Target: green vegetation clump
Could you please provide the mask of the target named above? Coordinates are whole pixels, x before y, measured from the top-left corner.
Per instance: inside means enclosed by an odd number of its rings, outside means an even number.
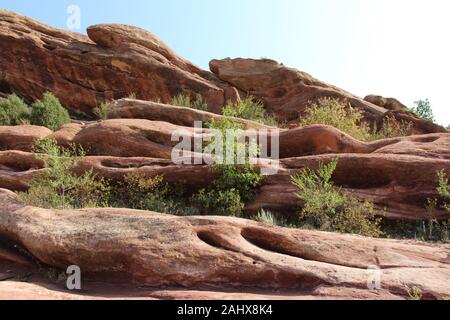
[[[382,127],[379,130],[375,129],[372,134],[368,137],[367,141],[372,141],[399,137],[406,136],[410,135],[412,127],[412,123],[404,121],[399,121],[392,117],[389,116],[384,119]]]
[[[107,120],[109,111],[111,108],[111,101],[106,101],[102,103],[98,107],[94,109],[94,114],[101,120]]]
[[[85,154],[83,150],[75,147],[65,148],[58,146],[56,140],[52,139],[38,140],[33,149],[37,159],[45,162],[45,170],[35,175],[30,184],[29,191],[20,194],[20,199],[28,205],[51,209],[65,209],[95,207],[103,207],[108,205],[108,201],[110,188],[107,183],[103,179],[96,176],[92,171],[88,171],[81,175],[74,174],[74,169]]]
[[[245,204],[254,197],[254,190],[262,180],[262,175],[255,170],[253,165],[248,164],[242,165],[227,165],[216,165],[214,169],[218,177],[209,189],[203,189],[193,196],[193,203],[197,205],[201,210],[205,214],[229,215],[238,217],[242,215]]]
[[[286,227],[295,228],[295,226],[293,225],[288,223],[287,220],[278,217],[272,213],[268,211],[261,209],[256,216],[255,216],[251,218],[255,221],[264,223],[275,226]]]
[[[340,130],[361,141],[365,141],[368,140],[371,134],[370,129],[363,121],[363,116],[362,112],[354,108],[349,104],[337,99],[327,97],[319,99],[316,103],[311,104],[305,111],[305,115],[302,119],[300,125],[302,127],[319,124],[332,126]]]
[[[248,97],[236,104],[228,103],[223,110],[223,115],[227,117],[233,117],[245,119],[255,121],[266,125],[273,126],[277,126],[278,124],[276,120],[271,116],[267,112],[261,102],[257,101],[252,97]]]
[[[59,130],[62,126],[71,122],[71,120],[68,112],[61,104],[58,98],[49,92],[45,92],[42,100],[35,101],[32,105],[30,119],[31,123],[35,125],[44,126],[54,131]]]
[[[203,97],[199,94],[196,95],[195,99],[192,99],[190,96],[182,94],[176,95],[178,96],[173,97],[170,103],[171,105],[190,108],[204,111],[208,111],[208,106],[206,102]]]
[[[292,177],[292,182],[298,189],[297,197],[300,199],[302,209],[299,214],[299,222],[304,225],[326,231],[357,234],[367,236],[377,237],[382,235],[379,225],[379,220],[375,218],[375,211],[372,203],[368,202],[362,202],[350,195],[345,194],[339,188],[335,186],[331,180],[333,174],[337,166],[336,160],[326,165],[322,165],[315,171],[307,168],[302,170],[298,175]]]
[[[151,211],[182,216],[187,215],[194,215],[199,213],[198,210],[183,203],[182,192],[171,186],[165,182],[163,176],[158,176],[150,178],[141,173],[133,173],[126,176],[122,182],[119,182],[113,186],[111,194],[111,203],[113,207],[127,208]]]
[[[26,103],[19,97],[15,94],[11,94],[4,99],[0,99],[0,125],[7,126],[11,126],[24,124],[29,122],[30,115],[30,111]]]
[[[246,203],[254,197],[254,191],[263,178],[262,176],[248,160],[248,150],[253,147],[248,143],[244,145],[238,141],[241,132],[242,126],[236,123],[229,117],[225,116],[222,120],[212,120],[207,123],[208,128],[218,130],[222,135],[224,150],[222,155],[213,155],[217,160],[226,158],[226,155],[230,154],[235,164],[226,164],[221,161],[217,161],[213,168],[218,177],[209,189],[200,190],[197,194],[193,196],[193,202],[201,208],[202,212],[223,215],[241,216]],[[245,164],[237,164],[238,154],[239,148],[245,148],[246,155]],[[231,151],[225,141],[227,134],[233,138],[234,142]]]
[[[422,100],[421,100],[414,102],[414,107],[409,110],[414,113],[418,116],[424,119],[429,120],[433,122],[435,121],[435,119],[431,105],[430,101],[428,99]]]
[[[311,106],[306,109],[305,114],[300,123],[301,127],[319,124],[332,126],[348,134],[354,138],[361,141],[371,141],[409,135],[412,124],[404,122],[399,122],[395,119],[391,117],[384,120],[382,127],[378,130],[376,127],[373,131],[363,120],[364,116],[362,112],[352,107],[350,104],[337,99],[327,97],[319,99],[316,103],[311,104]]]

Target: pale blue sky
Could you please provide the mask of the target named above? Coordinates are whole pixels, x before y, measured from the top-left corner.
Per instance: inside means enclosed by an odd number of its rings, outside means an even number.
[[[81,9],[81,33],[90,25],[98,23],[122,23],[135,25],[153,32],[181,55],[205,69],[212,58],[236,57],[272,58],[292,67],[311,73],[315,77],[361,96],[372,93],[396,97],[409,106],[413,101],[424,98],[430,99],[438,121],[443,124],[450,124],[449,82],[450,68],[450,1],[446,0],[129,0],[38,0],[0,0],[0,7],[24,14],[56,27],[66,29],[68,16],[66,10],[69,5],[78,5]]]

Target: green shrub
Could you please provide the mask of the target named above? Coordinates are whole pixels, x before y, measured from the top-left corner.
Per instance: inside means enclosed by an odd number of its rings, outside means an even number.
[[[271,225],[277,226],[279,223],[277,219],[271,212],[263,210],[260,210],[256,216],[254,218],[255,221],[265,223]]]
[[[28,205],[52,209],[84,208],[87,207],[102,207],[107,205],[109,196],[109,185],[102,179],[97,177],[92,171],[88,171],[81,175],[74,175],[73,170],[85,154],[83,150],[75,147],[65,148],[58,146],[56,140],[52,139],[44,139],[37,142],[34,147],[33,151],[36,155],[36,158],[44,162],[46,170],[35,175],[32,180],[28,191],[20,194],[21,200]]]
[[[11,94],[4,99],[0,99],[0,125],[8,126],[12,126],[16,125],[25,124],[29,122],[30,112],[29,108],[22,99],[15,94]]]
[[[305,115],[301,121],[300,126],[305,127],[310,125],[319,124],[332,126],[348,134],[358,140],[363,141],[372,141],[409,135],[412,127],[411,123],[403,121],[399,122],[394,117],[388,117],[384,120],[381,128],[376,128],[372,129],[363,121],[364,117],[362,112],[354,108],[349,104],[337,99],[331,98],[322,98],[305,110]]]
[[[228,164],[218,161],[214,166],[214,170],[218,178],[215,180],[210,188],[201,190],[197,194],[192,197],[193,203],[199,207],[203,213],[210,213],[224,215],[241,216],[246,203],[254,197],[255,189],[263,179],[262,175],[256,171],[254,166],[248,162],[248,151],[251,146],[248,143],[243,146],[238,141],[242,126],[236,123],[230,118],[226,116],[222,119],[208,121],[207,126],[211,129],[217,130],[222,134],[224,150],[224,155],[213,155],[218,160],[219,157],[225,159],[226,154],[231,153],[234,164]],[[246,153],[246,164],[237,164],[237,160],[238,156],[237,151],[239,147],[245,147]],[[234,140],[233,150],[229,150],[226,141],[227,133],[231,133]]]
[[[61,104],[58,98],[51,93],[47,91],[44,95],[42,100],[38,100],[33,103],[31,113],[30,119],[32,124],[41,126],[45,126],[54,131],[59,130],[63,125],[71,122],[71,120],[68,112]]]
[[[94,114],[101,120],[107,120],[108,118],[108,114],[111,107],[111,101],[106,101],[102,103],[98,107],[94,109]]]
[[[195,99],[191,99],[191,97],[187,95],[182,94],[176,95],[178,96],[173,97],[170,103],[171,105],[176,106],[191,108],[204,111],[208,111],[208,106],[203,97],[199,94],[197,94]]]
[[[300,199],[302,208],[299,214],[299,223],[312,226],[321,230],[345,233],[350,233],[376,237],[380,236],[382,233],[379,227],[379,221],[375,217],[375,211],[372,204],[368,202],[362,202],[350,195],[344,193],[332,183],[331,178],[337,166],[337,161],[333,161],[326,165],[320,165],[319,169],[315,171],[307,168],[302,170],[298,175],[292,177],[292,182],[298,189],[297,197]]]
[[[288,224],[288,222],[284,219],[277,218],[274,214],[268,211],[261,209],[257,215],[253,217],[253,220],[275,226],[288,227],[292,227],[294,226]]]
[[[367,140],[372,141],[391,138],[401,137],[411,135],[412,123],[404,121],[399,121],[392,117],[386,117],[383,122],[382,127],[378,130],[375,128],[372,134],[368,138]]]
[[[202,189],[192,197],[193,203],[205,214],[229,215],[234,216],[242,216],[243,211],[245,204],[253,198],[255,194],[255,189],[262,180],[262,175],[254,170],[254,166],[249,164],[241,165],[215,165],[214,169],[218,177],[209,189]]]
[[[229,117],[233,117],[245,119],[255,121],[264,124],[272,126],[277,126],[278,124],[276,120],[268,114],[261,102],[257,101],[252,97],[249,97],[236,104],[227,104],[223,110],[223,115]]]
[[[409,110],[414,113],[418,116],[424,119],[429,120],[433,122],[435,121],[435,119],[431,105],[430,101],[428,99],[422,100],[421,100],[414,102],[414,107]]]
[[[234,216],[238,217],[241,216],[245,205],[236,189],[226,190],[221,190],[217,188],[214,188],[209,191],[204,189],[200,190],[198,193],[193,196],[192,200],[195,205],[200,208],[200,211],[204,214],[208,214],[230,216]]]
[[[119,182],[113,186],[111,194],[111,202],[113,207],[121,207],[158,212],[176,215],[193,215],[198,214],[198,210],[192,207],[187,205],[187,201],[184,201],[182,193],[174,188],[164,181],[163,177],[159,176],[149,178],[141,173],[133,173],[126,176],[122,182]]]
[[[363,141],[368,140],[371,134],[370,129],[363,121],[363,116],[362,112],[354,108],[349,104],[337,99],[329,98],[321,98],[315,103],[308,107],[305,111],[305,115],[302,119],[300,125],[302,127],[319,124],[332,126],[348,134],[356,139]]]

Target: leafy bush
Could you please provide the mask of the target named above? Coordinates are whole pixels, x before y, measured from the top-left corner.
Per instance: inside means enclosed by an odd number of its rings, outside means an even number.
[[[65,148],[58,146],[56,140],[52,139],[44,139],[37,142],[33,148],[36,158],[44,162],[46,170],[35,175],[31,182],[28,192],[22,193],[20,195],[21,200],[28,205],[46,208],[60,209],[94,207],[102,207],[107,205],[109,194],[109,185],[102,179],[97,177],[92,171],[88,171],[79,176],[74,174],[73,170],[85,154],[83,150],[75,147]]]
[[[229,117],[233,117],[245,119],[255,121],[264,124],[272,126],[277,126],[278,124],[276,120],[268,114],[261,102],[257,101],[252,97],[248,97],[236,104],[227,104],[223,110],[223,115]]]
[[[318,100],[318,102],[313,104],[305,110],[305,115],[302,119],[300,125],[301,127],[305,127],[311,125],[319,124],[332,126],[348,134],[356,139],[363,141],[368,140],[371,134],[370,129],[366,124],[361,121],[364,119],[362,112],[352,107],[351,105],[337,99],[329,98],[322,98]]]
[[[171,99],[170,105],[191,108],[204,111],[208,111],[208,106],[203,97],[199,94],[197,94],[195,99],[191,99],[191,97],[187,95],[180,94]]]
[[[305,115],[301,121],[300,126],[305,127],[310,125],[319,124],[332,126],[340,130],[361,141],[371,141],[408,135],[411,131],[412,124],[404,121],[399,122],[394,117],[388,117],[384,120],[381,128],[372,129],[363,121],[364,117],[362,112],[352,107],[351,105],[337,99],[329,98],[322,98],[305,110]]]
[[[254,190],[262,180],[262,175],[256,171],[253,166],[249,164],[241,165],[233,165],[224,164],[220,165],[215,165],[214,169],[218,177],[209,189],[202,189],[192,197],[193,203],[200,208],[203,213],[209,213],[221,215],[241,216],[246,202],[250,201],[255,195]]]
[[[163,177],[159,176],[149,178],[141,173],[133,173],[126,176],[123,182],[119,182],[112,188],[111,197],[112,206],[117,207],[121,207],[158,212],[176,215],[193,215],[198,214],[198,210],[187,205],[183,201],[181,194],[164,181]]]
[[[218,177],[209,189],[200,190],[198,194],[194,195],[192,199],[195,204],[200,207],[203,212],[224,215],[241,216],[246,202],[250,201],[254,195],[254,190],[262,180],[262,175],[255,170],[254,166],[247,161],[241,165],[237,165],[237,153],[239,145],[238,140],[240,134],[241,126],[227,116],[219,120],[212,120],[206,124],[211,129],[216,129],[222,134],[224,149],[224,155],[214,155],[218,160],[218,157],[224,158],[228,153],[232,154],[234,164],[226,164],[222,162],[217,162],[214,166],[214,170]],[[233,150],[228,150],[229,146],[226,142],[227,133],[231,133],[234,140]],[[244,147],[247,153],[250,147],[247,143]],[[248,154],[246,154],[246,160],[248,160]]]
[[[28,107],[22,99],[15,94],[11,94],[4,99],[0,99],[0,125],[9,126],[18,125],[23,124],[29,122],[30,112]]]
[[[51,93],[47,91],[44,95],[42,100],[38,100],[33,103],[31,113],[30,119],[32,124],[47,127],[55,131],[60,129],[63,125],[71,122],[71,120],[68,112],[61,104],[58,98]]]
[[[292,177],[292,182],[298,189],[297,197],[300,199],[302,208],[299,214],[299,222],[326,231],[333,231],[343,233],[350,233],[376,237],[380,236],[382,233],[379,227],[379,220],[376,219],[373,204],[366,202],[362,202],[350,195],[344,194],[339,188],[335,187],[331,180],[333,174],[337,166],[337,161],[333,161],[326,165],[320,165],[319,169],[315,171],[307,168],[302,170],[298,175]]]
[[[94,113],[99,119],[104,120],[108,119],[108,113],[111,107],[111,103],[110,101],[106,101],[102,103],[98,107],[94,109]]]
[[[411,132],[412,127],[412,123],[404,121],[399,121],[392,117],[386,117],[383,122],[382,126],[379,130],[375,129],[372,134],[368,138],[367,140],[372,141],[384,139],[408,136]]]
[[[287,222],[287,220],[278,218],[272,213],[268,211],[261,209],[258,214],[252,218],[253,220],[275,226],[288,227],[295,227]]]
[[[431,105],[430,101],[427,99],[423,100],[421,100],[414,102],[414,106],[410,111],[414,113],[421,118],[429,120],[433,122],[435,121],[435,119]]]
[[[200,190],[192,199],[194,204],[199,207],[202,213],[207,214],[233,216],[237,217],[241,216],[245,205],[236,189],[226,190],[222,190],[217,187],[216,183],[213,188],[209,191],[204,189]]]

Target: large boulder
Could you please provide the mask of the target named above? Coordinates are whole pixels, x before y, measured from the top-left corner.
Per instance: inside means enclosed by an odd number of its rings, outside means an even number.
[[[408,108],[398,100],[394,98],[387,98],[377,95],[369,95],[364,98],[364,100],[376,105],[384,108],[391,111],[407,111]]]
[[[211,60],[209,69],[221,79],[228,82],[240,90],[261,100],[273,113],[275,117],[282,121],[289,121],[298,120],[311,102],[323,97],[334,97],[340,99],[346,100],[355,107],[363,111],[368,120],[374,120],[383,116],[386,111],[385,109],[366,101],[343,90],[315,79],[310,75],[292,68],[289,68],[275,61],[267,59],[258,60],[254,59],[241,59],[243,58],[231,59],[228,58],[223,60]]]
[[[18,126],[0,126],[0,151],[11,150],[31,151],[33,145],[35,141],[49,136],[54,132],[49,129],[44,127],[26,125],[22,125]]]
[[[114,287],[114,283],[126,283],[138,286],[167,286],[192,289],[213,286],[218,289],[235,288],[249,288],[293,290],[313,295],[331,288],[347,287],[356,290],[367,289],[370,271],[379,268],[381,272],[381,287],[396,297],[407,297],[412,287],[419,287],[425,297],[439,299],[450,294],[450,263],[448,258],[450,251],[449,245],[428,245],[412,242],[370,239],[361,237],[275,227],[240,219],[223,217],[178,217],[151,212],[122,209],[98,209],[53,211],[19,205],[10,193],[0,192],[0,236],[18,245],[43,264],[63,270],[72,265],[80,266],[85,280],[101,279]]]
[[[178,131],[184,138],[193,139],[195,135],[193,128],[178,126],[165,122],[135,119],[113,119],[91,124],[79,131],[72,139],[72,143],[82,146],[86,150],[89,155],[105,155],[127,157],[140,156],[167,159],[171,159],[172,154],[172,150],[180,141],[172,141],[172,134]]]
[[[258,60],[254,59],[244,59],[240,58],[234,59],[227,58],[222,60],[211,60],[209,69],[221,79],[228,82],[248,95],[252,95],[262,101],[278,120],[297,125],[305,110],[311,104],[321,98],[328,97],[335,98],[348,103],[353,107],[362,111],[366,121],[372,126],[381,127],[387,116],[398,121],[406,121],[412,124],[412,134],[421,134],[445,132],[444,128],[435,124],[430,121],[407,115],[402,104],[394,99],[388,99],[378,96],[369,96],[363,99],[341,89],[316,79],[306,73],[285,66],[275,61],[267,59]]]
[[[92,111],[104,101],[126,97],[132,93],[145,100],[158,99],[166,103],[174,96],[180,93],[191,95],[200,94],[204,97],[213,110],[219,111],[227,100],[235,101],[239,99],[238,92],[209,72],[204,71],[178,56],[160,40],[151,33],[135,27],[120,25],[99,25],[88,28],[88,36],[53,28],[29,18],[4,10],[0,10],[0,64],[2,68],[0,75],[0,92],[14,92],[30,101],[42,97],[43,91],[51,91],[74,113],[92,115]]]

